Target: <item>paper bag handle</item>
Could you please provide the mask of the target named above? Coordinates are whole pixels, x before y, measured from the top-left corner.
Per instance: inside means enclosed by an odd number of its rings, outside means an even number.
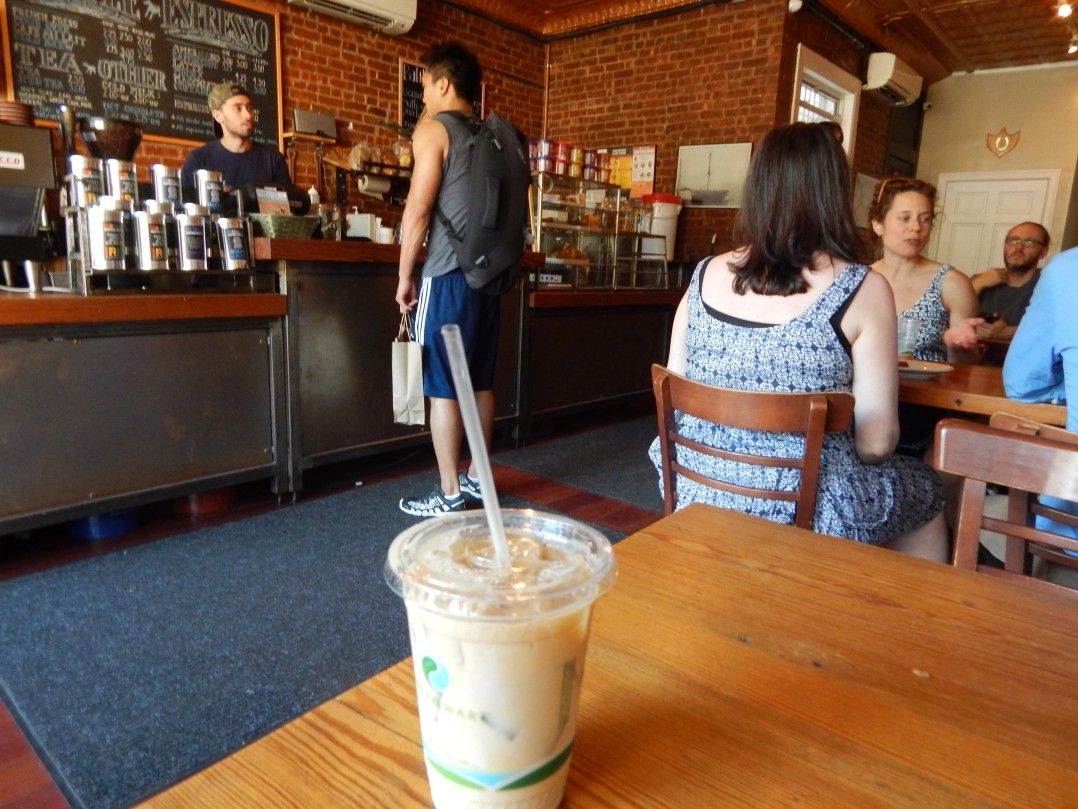
[[[401,342],[408,342],[414,339],[412,335],[411,325],[409,319],[409,312],[403,312],[397,335],[396,341]]]

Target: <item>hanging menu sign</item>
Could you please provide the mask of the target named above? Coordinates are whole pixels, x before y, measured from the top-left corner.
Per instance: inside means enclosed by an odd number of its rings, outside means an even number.
[[[58,120],[57,104],[68,104],[81,116],[96,115],[139,123],[149,139],[188,143],[214,139],[206,98],[210,86],[221,81],[245,86],[258,113],[254,137],[261,142],[279,143],[281,130],[279,14],[258,10],[263,4],[216,0],[1,0],[8,96],[33,106],[36,119]]]

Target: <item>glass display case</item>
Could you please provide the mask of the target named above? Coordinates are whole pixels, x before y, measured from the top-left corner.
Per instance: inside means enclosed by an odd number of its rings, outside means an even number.
[[[651,208],[628,198],[628,190],[616,185],[546,172],[533,173],[533,203],[532,210],[536,249],[546,254],[546,269],[536,277],[536,287],[548,289],[609,289],[636,284],[637,280],[653,277],[636,271],[641,251],[642,237],[648,235],[651,222]],[[648,288],[656,288],[655,283],[648,283]],[[661,277],[665,287],[665,272]]]

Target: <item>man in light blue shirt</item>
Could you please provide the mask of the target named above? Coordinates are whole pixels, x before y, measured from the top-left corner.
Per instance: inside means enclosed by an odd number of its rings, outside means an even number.
[[[1078,248],[1072,248],[1056,256],[1044,270],[1008,351],[1003,370],[1004,386],[1008,397],[1021,401],[1067,403],[1067,430],[1078,432],[1078,313],[1074,310],[1078,297]],[[1037,518],[1037,523],[1068,536],[1078,537],[1078,529]],[[1078,513],[1078,504],[1047,497],[1041,500],[1047,505]]]

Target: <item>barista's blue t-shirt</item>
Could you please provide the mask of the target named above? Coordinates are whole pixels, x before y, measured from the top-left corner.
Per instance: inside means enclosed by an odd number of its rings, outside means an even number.
[[[222,173],[224,184],[229,188],[237,188],[249,182],[281,184],[287,185],[291,184],[287,167],[280,152],[273,146],[255,143],[247,152],[234,153],[225,148],[219,140],[213,140],[191,151],[184,162],[182,182],[185,186],[195,186],[195,172],[199,169],[215,170]]]

